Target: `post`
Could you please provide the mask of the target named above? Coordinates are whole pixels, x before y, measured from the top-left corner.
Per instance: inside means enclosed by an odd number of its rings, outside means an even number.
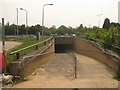
[[[17,11],[17,31],[16,29],[17,35],[19,35],[18,26],[18,8],[16,9]]]
[[[0,21],[0,53],[4,52],[2,50],[2,23]],[[2,69],[2,64],[2,60],[0,60],[0,68]],[[2,70],[1,70],[0,69],[0,74],[2,74]],[[2,87],[1,84],[3,83],[0,83],[0,89]],[[1,76],[0,75],[0,77],[1,77]]]
[[[36,45],[36,50],[38,50],[38,45]]]
[[[2,18],[2,39],[3,43],[2,41],[3,46],[3,50],[4,58],[4,72],[6,75],[6,62],[5,49],[5,31],[4,22],[4,18]]]
[[[43,39],[43,35],[44,33],[43,34],[44,22],[44,4],[43,6],[42,17],[42,37]]]
[[[38,29],[36,35],[36,40],[40,40],[40,31]]]
[[[103,14],[96,15],[98,16],[98,26],[100,29],[100,16]]]
[[[46,45],[46,42],[44,42],[44,45]]]
[[[77,64],[76,55],[75,58],[75,78],[77,78]]]
[[[20,10],[22,10],[26,12],[26,36],[28,33],[28,13],[26,9],[20,8]]]
[[[20,56],[19,57],[19,53],[20,52],[16,53],[16,59],[19,60]]]
[[[45,4],[43,5],[42,16],[42,37],[43,39],[44,29],[43,31],[44,27],[44,6],[50,5],[54,5],[52,4]]]
[[[26,33],[28,36],[28,17],[27,10],[25,10],[26,12]]]

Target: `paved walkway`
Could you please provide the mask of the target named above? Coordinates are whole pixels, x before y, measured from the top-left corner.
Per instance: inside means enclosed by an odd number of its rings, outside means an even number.
[[[22,82],[23,83],[19,83],[13,86],[13,88],[117,88],[118,86],[118,81],[113,79],[111,74],[110,71],[108,71],[107,67],[102,64],[91,58],[87,57],[86,56],[77,54],[77,79],[74,79],[74,70],[73,65],[74,67],[74,62],[70,55],[65,53],[58,53],[60,54],[55,54],[55,57],[46,65],[40,68],[39,68],[33,73],[28,77],[28,81]]]
[[[16,46],[20,45],[22,43],[11,41],[6,41],[5,43],[5,47],[6,51],[10,50],[10,49],[15,47]],[[0,44],[0,52],[2,50],[2,46]],[[0,42],[1,44],[1,40]]]

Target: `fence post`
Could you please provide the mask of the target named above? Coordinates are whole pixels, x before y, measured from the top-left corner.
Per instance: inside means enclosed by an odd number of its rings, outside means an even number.
[[[50,40],[48,40],[48,43],[50,43]]]
[[[47,42],[44,42],[44,44],[45,46]]]
[[[19,57],[19,53],[16,53],[16,59],[19,60],[20,56]]]
[[[38,45],[36,45],[36,50],[38,50]]]

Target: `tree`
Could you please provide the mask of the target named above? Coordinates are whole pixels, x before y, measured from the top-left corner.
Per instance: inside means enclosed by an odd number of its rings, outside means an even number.
[[[50,32],[53,34],[55,34],[57,30],[55,25],[53,25],[53,26],[49,28]]]
[[[120,24],[118,23],[116,23],[112,22],[111,25],[111,27],[120,27]]]
[[[5,26],[5,34],[8,35],[15,35],[16,33],[16,25],[14,24],[11,25],[7,24]]]
[[[103,28],[108,30],[111,26],[110,21],[108,18],[106,18],[103,25]]]
[[[66,26],[62,25],[58,28],[57,34],[62,35],[63,35],[67,34],[67,30],[68,28]]]
[[[25,34],[26,34],[26,29],[24,24],[20,26],[19,27],[19,33],[20,35]]]

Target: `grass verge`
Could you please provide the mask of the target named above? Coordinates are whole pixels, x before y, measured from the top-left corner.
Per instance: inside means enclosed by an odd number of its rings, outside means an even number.
[[[13,48],[6,53],[8,57],[8,61],[10,64],[10,62],[15,60],[16,59],[16,55],[14,54],[15,55],[10,55],[10,53],[15,51],[26,47],[34,44],[42,41],[46,39],[45,37],[45,39],[41,39],[38,41],[34,38],[15,38],[17,39],[9,40],[10,41],[14,41],[23,43],[21,45],[17,46],[14,48]],[[27,54],[31,52],[36,50],[36,48],[34,47],[27,49],[21,52],[20,51],[20,56],[26,55]],[[39,47],[43,45],[44,44],[40,44]]]

